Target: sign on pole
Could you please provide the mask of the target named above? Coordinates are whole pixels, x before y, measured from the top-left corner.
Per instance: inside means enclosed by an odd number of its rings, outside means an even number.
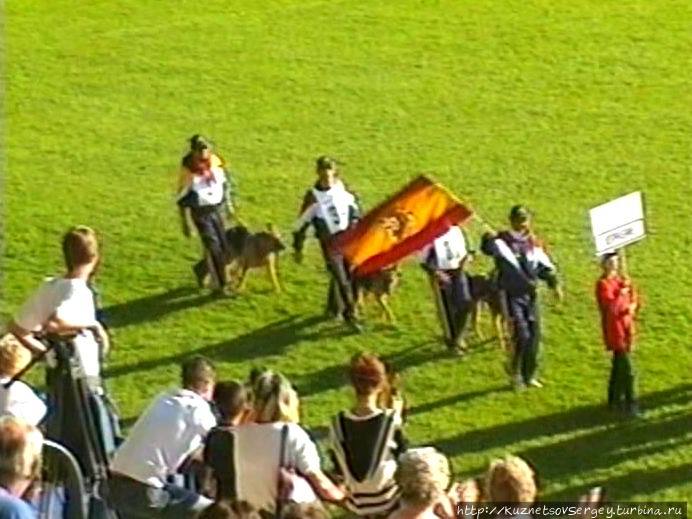
[[[642,239],[646,236],[642,198],[641,192],[637,191],[593,208],[589,211],[591,222],[591,226],[596,248],[596,254],[600,255],[611,252]]]

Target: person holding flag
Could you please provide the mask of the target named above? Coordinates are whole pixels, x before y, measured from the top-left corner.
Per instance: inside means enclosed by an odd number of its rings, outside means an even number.
[[[471,309],[472,303],[468,278],[464,270],[465,263],[469,260],[472,252],[467,250],[467,241],[462,229],[455,225],[450,227],[448,231],[436,239],[421,251],[422,266],[430,276],[431,283],[443,328],[444,337],[448,348],[452,353],[462,355],[466,349],[464,336]]]
[[[342,254],[332,247],[334,240],[353,225],[360,218],[360,209],[356,196],[347,190],[339,176],[336,160],[327,156],[320,156],[316,161],[317,182],[305,194],[293,235],[294,256],[297,262],[302,262],[302,254],[306,233],[310,226],[314,227],[316,237],[320,244],[327,269],[331,273],[326,311],[329,316],[336,317],[341,313],[346,323],[355,331],[360,332],[361,328],[356,318],[354,290],[349,265]]]
[[[511,229],[498,233],[488,232],[482,237],[481,249],[483,253],[494,258],[498,274],[499,287],[502,293],[507,317],[512,331],[513,356],[510,362],[510,373],[513,377],[515,389],[521,390],[528,386],[541,388],[542,384],[536,376],[537,371],[540,334],[540,326],[537,287],[539,280],[545,281],[554,291],[558,300],[562,300],[562,291],[558,280],[555,266],[531,230],[531,215],[525,207],[517,205],[510,209],[509,218]]]
[[[216,293],[224,293],[227,282],[226,265],[228,253],[228,246],[225,234],[225,217],[232,215],[233,209],[229,189],[229,184],[222,159],[213,153],[207,140],[200,135],[195,135],[190,138],[190,151],[183,157],[177,187],[177,198],[184,237],[191,237],[191,222],[195,225],[200,236]],[[196,264],[193,268],[199,285],[203,286],[203,278],[207,269],[200,270]]]
[[[634,322],[639,306],[638,294],[628,277],[621,273],[619,255],[613,252],[603,255],[601,261],[603,272],[596,284],[596,297],[601,317],[602,331],[606,349],[613,353],[612,366],[608,388],[608,407],[612,410],[624,411],[632,416],[639,414],[635,397],[634,377],[630,355],[633,348],[634,332]]]

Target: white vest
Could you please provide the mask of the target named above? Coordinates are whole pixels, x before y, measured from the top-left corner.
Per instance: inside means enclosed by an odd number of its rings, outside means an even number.
[[[466,244],[464,236],[461,230],[458,226],[452,226],[446,233],[436,239],[433,244],[436,256],[438,268],[442,270],[451,270],[458,269],[467,252]]]
[[[345,189],[341,182],[338,182],[327,191],[321,191],[313,187],[312,192],[317,201],[316,216],[324,221],[331,235],[347,229],[350,222],[350,210],[355,204],[355,197]]]
[[[201,175],[192,175],[192,181],[189,188],[197,194],[199,207],[219,205],[222,201],[224,196],[225,173],[221,167],[212,167],[211,171],[213,175],[213,180],[207,179]]]

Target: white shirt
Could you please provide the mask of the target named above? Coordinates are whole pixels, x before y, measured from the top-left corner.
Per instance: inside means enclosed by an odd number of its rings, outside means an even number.
[[[93,293],[84,280],[78,279],[48,278],[23,306],[15,318],[15,322],[23,329],[34,332],[40,332],[48,321],[55,316],[72,326],[81,327],[89,327],[97,325]],[[85,374],[89,377],[98,377],[100,373],[100,347],[92,332],[88,330],[84,330],[77,335],[74,340],[75,349]]]
[[[462,261],[467,255],[466,241],[463,233],[459,227],[454,225],[444,234],[434,240],[434,242],[423,249],[420,254],[421,261],[425,262],[431,250],[434,249],[436,258],[437,268],[441,270],[453,270],[458,269]]]
[[[296,228],[299,229],[308,222],[315,218],[323,220],[328,230],[330,235],[346,230],[350,224],[350,218],[351,208],[357,208],[355,196],[347,190],[341,181],[337,181],[330,189],[323,191],[313,187],[312,192],[317,202],[306,209],[297,222]]]
[[[282,426],[288,425],[288,432],[286,440],[286,466],[293,468],[302,475],[318,473],[320,469],[320,460],[316,446],[301,425],[291,423],[278,423],[246,424],[234,430],[235,452],[234,466],[236,471],[236,476],[238,499],[246,501],[258,509],[274,512],[277,494]],[[293,499],[300,500],[300,496],[292,495]]]
[[[138,419],[126,440],[116,452],[111,465],[111,470],[151,486],[162,488],[168,475],[174,474],[183,461],[193,452],[202,445],[203,440],[209,430],[216,425],[216,420],[207,401],[195,392],[183,388],[160,394]]]
[[[178,199],[180,199],[192,191],[197,195],[197,200],[200,207],[217,205],[221,203],[225,195],[226,174],[221,166],[212,166],[210,170],[212,174],[210,178],[197,174],[192,174],[190,184],[179,194]]]
[[[30,386],[19,380],[15,381],[9,388],[5,388],[4,384],[10,380],[10,377],[2,377],[0,380],[0,416],[10,415],[21,419],[30,424],[35,426],[39,424],[45,416],[47,409],[46,405],[42,399],[37,396]]]

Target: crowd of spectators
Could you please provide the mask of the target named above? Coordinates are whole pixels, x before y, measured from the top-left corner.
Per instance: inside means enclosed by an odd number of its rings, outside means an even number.
[[[356,516],[402,519],[457,517],[458,503],[484,501],[533,503],[537,493],[534,471],[523,459],[511,456],[492,462],[484,478],[453,484],[448,458],[433,447],[412,447],[404,436],[406,407],[398,389],[391,386],[395,375],[375,354],[355,354],[346,370],[355,395],[351,406],[333,416],[326,446],[327,456],[321,456],[317,444],[300,422],[300,398],[287,378],[271,370],[254,370],[245,381],[217,381],[214,366],[205,358],[193,357],[182,363],[180,387],[160,393],[140,416],[112,459],[108,484],[108,503],[122,519],[157,517],[326,519],[335,505]],[[46,411],[41,399],[24,382],[0,393],[0,507],[0,519],[37,517],[34,506],[40,493],[40,459],[42,436],[37,427]],[[14,375],[28,360],[22,356],[23,346],[8,335],[0,341],[3,381]],[[178,473],[186,472],[193,484],[185,485],[175,482]]]

